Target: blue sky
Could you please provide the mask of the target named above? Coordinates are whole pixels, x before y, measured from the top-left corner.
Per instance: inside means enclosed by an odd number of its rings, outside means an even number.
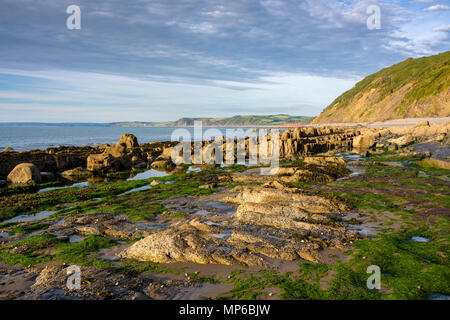
[[[155,121],[175,120],[181,117],[231,116],[238,114],[275,114],[280,113],[315,116],[339,95],[365,76],[409,57],[418,57],[450,50],[450,0],[379,1],[327,0],[236,0],[212,1],[190,0],[111,0],[107,1],[63,0],[1,0],[0,5],[0,122],[21,121],[64,122]],[[67,8],[70,4],[81,7],[81,30],[66,29]],[[366,11],[369,5],[379,5],[381,12],[381,30],[368,30],[366,23],[369,16]]]

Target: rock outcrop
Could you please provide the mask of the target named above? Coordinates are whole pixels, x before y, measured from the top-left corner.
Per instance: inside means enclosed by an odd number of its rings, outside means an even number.
[[[85,147],[68,147],[50,148],[46,150],[35,150],[19,152],[12,151],[6,152],[0,152],[0,163],[2,164],[0,167],[0,177],[6,177],[11,170],[20,163],[32,163],[38,167],[41,172],[51,172],[55,173],[61,171],[72,169],[78,167],[86,168],[86,160],[90,153],[91,154],[99,152],[99,150],[95,147],[83,146]]]
[[[262,175],[259,168],[247,170],[243,172],[234,174],[232,177],[233,182],[240,183],[242,182],[247,183],[256,182],[260,183],[273,182],[289,183],[302,181],[303,182],[330,182],[338,178],[344,177],[346,175],[350,172],[345,166],[346,160],[342,157],[305,157],[303,161],[281,166],[271,170],[269,175]]]
[[[130,169],[134,163],[139,163],[140,161],[144,161],[137,139],[133,134],[123,134],[118,142],[115,146],[106,147],[103,153],[90,155],[87,159],[87,171],[100,172],[111,170],[115,170],[114,171]]]
[[[271,259],[290,260],[302,259],[316,262],[321,260],[319,251],[326,246],[343,247],[358,237],[357,233],[349,230],[337,223],[340,213],[347,208],[344,204],[317,196],[303,194],[275,183],[276,188],[268,187],[238,187],[232,191],[238,194],[222,200],[239,204],[236,214],[215,217],[214,221],[205,220],[199,217],[194,218],[188,223],[184,222],[173,225],[166,230],[156,232],[137,242],[119,254],[121,258],[167,263],[182,262],[190,262],[202,264],[223,264],[227,265],[240,264],[251,266],[265,266],[270,264]]]

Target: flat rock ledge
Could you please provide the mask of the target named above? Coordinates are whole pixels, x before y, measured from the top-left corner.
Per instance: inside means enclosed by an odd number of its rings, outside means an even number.
[[[188,223],[182,222],[173,225],[168,229],[156,232],[137,242],[118,254],[121,258],[162,263],[189,262],[203,264],[213,264],[257,266],[269,266],[276,260],[285,260],[292,261],[301,259],[313,262],[321,262],[319,251],[326,247],[344,248],[360,236],[356,233],[339,224],[343,212],[347,209],[345,204],[321,197],[304,194],[295,189],[285,188],[281,184],[273,183],[266,186],[239,186],[234,189],[234,195],[223,199],[223,201],[239,204],[236,213],[230,215],[202,216],[191,219]]]

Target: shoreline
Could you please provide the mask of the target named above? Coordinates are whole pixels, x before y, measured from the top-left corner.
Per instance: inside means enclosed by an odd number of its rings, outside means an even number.
[[[238,128],[251,128],[252,130],[261,128],[268,129],[281,129],[280,133],[286,130],[298,128],[368,128],[372,129],[391,128],[399,128],[412,127],[424,122],[428,121],[430,125],[444,125],[450,122],[450,117],[442,117],[438,118],[410,118],[373,122],[339,123],[313,124],[294,125],[290,126],[282,125],[262,125],[226,126],[202,126],[202,128]],[[47,151],[48,149],[69,148],[94,148],[106,143],[106,142],[95,144],[77,144],[73,145],[69,144],[60,144],[56,146],[50,146],[46,148],[24,149],[16,147],[18,150],[5,151],[2,149],[9,146],[0,146],[0,154],[6,152],[17,152],[19,153],[35,151]],[[156,128],[172,128],[176,129],[183,128],[194,128],[194,126],[111,126],[98,126],[98,128],[120,128],[127,129]],[[19,125],[11,127],[28,127],[51,128],[60,127],[56,125],[52,126]],[[170,140],[152,141],[146,142],[143,144],[158,143],[168,143]],[[79,126],[77,125],[71,126],[62,125],[61,127],[81,128],[86,127],[96,127],[94,126]],[[0,123],[0,129],[2,126]]]

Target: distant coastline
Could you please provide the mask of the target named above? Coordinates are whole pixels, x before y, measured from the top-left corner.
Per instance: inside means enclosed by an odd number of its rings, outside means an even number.
[[[251,127],[256,126],[263,127],[286,126],[296,126],[309,123],[315,117],[299,116],[295,116],[281,114],[277,115],[254,115],[236,116],[225,118],[182,118],[176,121],[156,122],[129,121],[105,123],[71,123],[67,122],[61,123],[29,122],[6,122],[0,123],[0,126],[28,126],[51,127],[73,127],[77,126],[98,127],[192,127],[196,121],[202,121],[204,127]]]

